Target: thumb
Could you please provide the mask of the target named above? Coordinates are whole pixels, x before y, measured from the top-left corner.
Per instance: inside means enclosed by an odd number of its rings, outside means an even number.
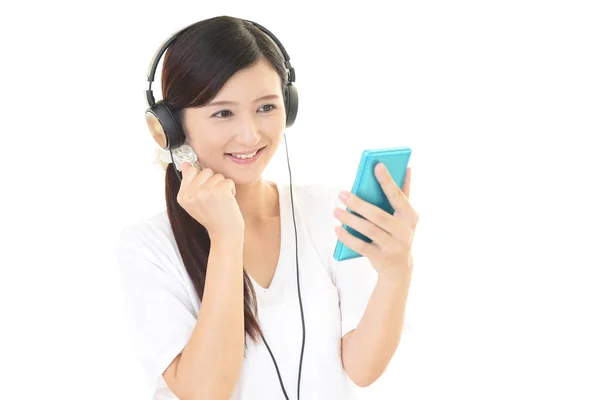
[[[184,173],[192,166],[189,163],[185,162],[184,161],[181,165],[181,169],[182,173]]]

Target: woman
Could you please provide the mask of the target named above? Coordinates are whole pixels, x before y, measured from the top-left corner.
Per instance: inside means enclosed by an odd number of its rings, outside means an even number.
[[[163,104],[167,105],[183,142],[163,136],[166,123],[150,116],[147,122],[154,138],[166,154],[166,211],[125,228],[117,249],[129,321],[133,332],[135,350],[151,383],[155,399],[350,399],[351,381],[360,386],[368,386],[382,374],[398,345],[412,268],[411,243],[418,216],[407,201],[410,179],[410,170],[402,192],[383,170],[377,175],[396,212],[393,216],[350,195],[345,201],[338,192],[316,184],[297,187],[262,180],[262,173],[280,144],[285,127],[294,121],[297,104],[284,48],[258,24],[227,16],[203,20],[181,31],[165,53],[162,75]],[[337,238],[363,256],[337,263],[332,257]],[[340,222],[370,235],[374,243],[366,244],[343,230],[333,230]],[[346,206],[365,216],[364,221],[344,210]]]

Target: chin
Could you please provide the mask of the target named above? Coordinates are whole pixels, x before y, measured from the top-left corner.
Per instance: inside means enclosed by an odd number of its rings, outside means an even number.
[[[223,175],[233,180],[236,185],[246,185],[251,184],[261,179],[265,168],[272,157],[269,146],[267,146],[257,154],[256,159],[250,161],[242,160],[238,161],[232,159],[232,156],[224,155],[224,162],[222,170],[224,172]]]
[[[254,178],[234,177],[231,178],[236,186],[244,186],[252,184],[260,180],[262,173],[261,175]]]

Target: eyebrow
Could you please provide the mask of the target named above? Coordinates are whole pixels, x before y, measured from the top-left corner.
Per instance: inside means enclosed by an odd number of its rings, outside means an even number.
[[[205,106],[207,106],[231,105],[238,104],[238,103],[231,101],[214,101],[209,103]],[[255,99],[255,102],[262,100],[266,100],[277,99],[279,96],[272,94],[270,95],[266,95]]]

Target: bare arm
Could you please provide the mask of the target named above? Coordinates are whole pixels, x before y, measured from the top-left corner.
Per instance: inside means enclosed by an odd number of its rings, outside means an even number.
[[[176,396],[183,400],[213,400],[229,399],[239,377],[244,355],[244,336],[243,253],[243,233],[241,237],[231,236],[224,238],[211,238],[211,247],[208,262],[204,294],[195,328],[183,352],[177,356],[163,374],[166,383]]]
[[[379,279],[362,318],[356,329],[346,334],[342,341],[342,351],[343,365],[349,376],[358,386],[367,387],[380,377],[387,367],[398,346],[404,322],[404,317],[409,287],[408,281],[402,282],[389,282],[384,279]]]

